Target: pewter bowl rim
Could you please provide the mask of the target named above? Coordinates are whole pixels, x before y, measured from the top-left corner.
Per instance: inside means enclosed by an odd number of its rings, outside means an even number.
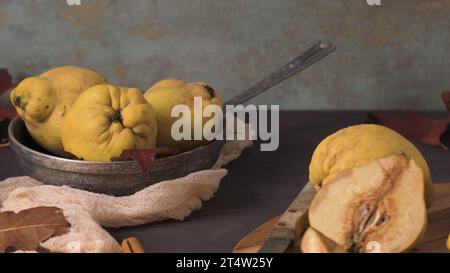
[[[8,133],[9,141],[21,149],[27,151],[32,154],[59,162],[62,162],[79,165],[103,166],[106,167],[126,165],[134,165],[137,163],[133,161],[116,161],[110,162],[88,161],[72,159],[62,157],[54,155],[41,152],[31,148],[20,142],[15,136],[13,132],[13,126],[16,126],[17,123],[22,122],[25,127],[24,121],[18,116],[15,116],[11,121],[8,127]],[[165,161],[173,160],[179,157],[187,156],[190,154],[196,153],[207,149],[211,146],[218,144],[219,141],[215,140],[210,142],[197,148],[174,155],[155,159],[154,164],[161,163]]]

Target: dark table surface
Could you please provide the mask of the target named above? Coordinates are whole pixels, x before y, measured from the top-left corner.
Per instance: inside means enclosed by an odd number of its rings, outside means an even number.
[[[125,237],[136,236],[142,243],[147,252],[231,252],[235,244],[250,231],[271,218],[281,213],[290,203],[308,179],[308,166],[311,155],[315,147],[324,137],[341,128],[363,122],[366,118],[367,112],[296,112],[280,112],[280,145],[278,150],[274,152],[259,152],[259,145],[254,145],[253,149],[246,150],[239,159],[228,165],[229,173],[223,180],[219,189],[214,198],[205,203],[201,210],[196,211],[183,222],[173,221],[167,221],[136,227],[111,230],[112,234],[120,241]],[[430,164],[433,180],[438,183],[450,182],[450,152],[440,148],[430,147],[416,143]],[[19,167],[14,154],[9,148],[1,148],[0,153],[0,179],[24,174]],[[437,117],[448,117],[449,113],[441,112],[426,112],[427,115]]]

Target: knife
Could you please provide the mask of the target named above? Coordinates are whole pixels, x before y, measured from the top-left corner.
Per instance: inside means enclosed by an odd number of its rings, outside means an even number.
[[[307,226],[308,216],[308,208],[316,193],[309,181],[302,189],[283,215],[279,219],[276,223],[267,240],[263,244],[258,253],[284,253],[290,245],[300,237],[300,236],[305,230]]]

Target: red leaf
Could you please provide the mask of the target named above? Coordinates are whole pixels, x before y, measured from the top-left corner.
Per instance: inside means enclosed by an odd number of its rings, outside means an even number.
[[[447,109],[450,113],[450,91],[443,92],[441,96],[443,101],[446,106]]]
[[[390,128],[398,132],[407,138],[412,140],[416,140],[424,144],[434,146],[440,146],[444,148],[447,148],[449,144],[447,142],[450,119],[441,120],[437,120],[419,115],[418,113],[410,112],[404,115],[394,115],[375,113],[369,113],[369,118],[370,120]]]
[[[450,123],[447,128],[447,131],[442,134],[440,138],[441,142],[442,143],[444,148],[448,149],[449,146],[450,148]]]
[[[16,114],[15,108],[11,107],[0,107],[0,146],[4,146],[8,141],[7,129],[10,121]],[[14,87],[14,85],[12,82],[12,77],[9,73],[7,69],[0,68],[0,96],[4,93]]]
[[[12,82],[12,77],[9,73],[7,69],[3,68],[0,68],[0,95],[12,88],[14,87],[14,84]]]
[[[6,118],[12,119],[13,118],[16,116],[16,112],[15,108],[11,107],[0,107],[0,121]]]
[[[10,119],[6,118],[7,119],[0,120],[0,147],[8,146],[7,145],[9,141],[8,138],[8,128],[10,121]]]
[[[16,114],[16,112],[14,108],[10,107],[4,108],[0,107],[0,147],[7,146],[8,142],[9,142],[8,137],[8,128],[9,124],[12,119]]]
[[[132,160],[136,161],[139,165],[141,169],[143,175],[147,174],[149,170],[157,155],[173,155],[178,153],[178,150],[176,148],[166,147],[159,147],[152,149],[136,149],[124,150],[119,158],[112,159],[112,161],[123,161]]]
[[[157,157],[162,157],[171,155],[175,155],[178,154],[178,149],[175,147],[159,147],[155,148],[157,151]]]
[[[154,160],[156,156],[156,150],[154,149],[146,149],[144,150],[128,150],[124,151],[125,155],[125,157],[128,157],[132,159],[138,163],[140,167],[143,174],[149,173],[148,172],[150,167]]]

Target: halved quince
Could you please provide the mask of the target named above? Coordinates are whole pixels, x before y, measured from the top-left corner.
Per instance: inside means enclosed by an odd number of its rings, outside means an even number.
[[[110,85],[97,85],[87,90],[81,94],[72,107],[67,113],[63,121],[61,131],[62,140],[65,151],[70,153],[83,160],[108,162],[115,158],[120,157],[123,151],[129,149],[142,149],[153,148],[156,146],[157,124],[154,110],[147,102],[143,96],[141,91],[135,88],[130,88],[118,87]]]
[[[426,227],[427,219],[426,208],[424,196],[424,176],[421,169],[414,160],[402,155],[396,155],[376,160],[364,166],[346,170],[336,175],[322,187],[312,202],[309,211],[309,221],[312,228],[316,231],[318,237],[323,236],[335,243],[338,247],[346,252],[404,252],[414,246],[422,236]],[[307,240],[311,240],[311,234],[307,234]]]
[[[334,253],[338,252],[338,245],[315,230],[310,227],[305,232],[302,238],[301,245],[301,251],[304,253]]]
[[[375,160],[398,154],[404,154],[413,159],[422,170],[424,176],[425,190],[425,196],[428,208],[433,202],[432,181],[429,168],[427,162],[420,152],[411,142],[395,131],[383,126],[370,124],[361,124],[342,129],[325,138],[317,147],[313,154],[309,168],[309,175],[310,181],[317,190],[319,189],[340,172],[353,168],[363,166]]]

